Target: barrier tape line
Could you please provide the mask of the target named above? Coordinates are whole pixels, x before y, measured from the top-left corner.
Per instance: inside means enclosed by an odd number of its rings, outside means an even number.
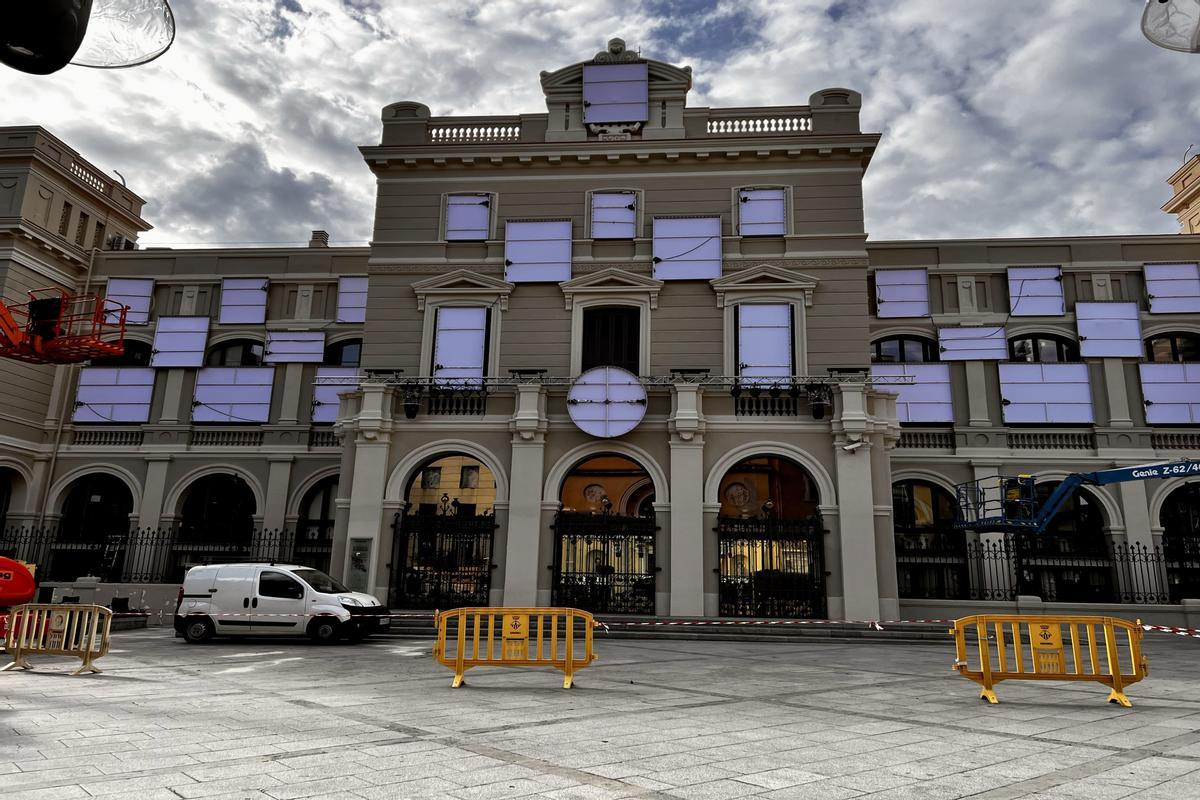
[[[1151,632],[1161,632],[1181,636],[1195,638],[1200,638],[1200,629],[1171,626],[1144,624],[1141,627],[1145,630]]]

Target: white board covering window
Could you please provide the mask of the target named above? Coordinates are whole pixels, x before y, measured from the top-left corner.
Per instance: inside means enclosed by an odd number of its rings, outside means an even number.
[[[778,236],[786,233],[786,213],[785,190],[781,188],[769,189],[743,189],[738,192],[739,201],[738,208],[738,233],[743,236]]]
[[[106,321],[113,322],[119,321],[119,311],[114,307],[119,306],[127,307],[125,320],[127,324],[148,324],[149,315],[154,286],[154,279],[110,278],[107,283],[105,294]]]
[[[1151,424],[1200,424],[1200,364],[1142,363],[1139,367],[1147,422]]]
[[[359,369],[352,367],[319,367],[313,389],[312,423],[334,423],[337,419],[340,401],[339,394],[356,390],[359,384]]]
[[[511,283],[530,282],[561,282],[571,279],[572,239],[572,224],[569,220],[557,221],[508,221],[505,226],[505,279]]]
[[[969,327],[946,328],[938,329],[940,358],[944,361],[985,360],[1004,360],[1008,358],[1007,341],[1004,326],[971,326]]]
[[[152,368],[140,367],[86,367],[80,370],[73,421],[80,423],[147,423],[149,419],[154,386],[155,372]]]
[[[1044,423],[1077,424],[1094,422],[1087,364],[999,364],[1003,417],[1005,423]]]
[[[268,421],[275,369],[271,367],[213,367],[199,370],[197,375],[192,415],[193,422],[246,423],[264,423]]]
[[[592,209],[591,222],[591,237],[597,239],[633,239],[636,235],[636,221],[637,215],[636,204],[637,196],[635,192],[594,192],[591,196]]]
[[[661,280],[713,279],[721,277],[722,263],[721,217],[698,217],[694,218],[655,218],[653,225],[653,250],[654,278]]]
[[[151,359],[151,367],[201,367],[204,362],[209,323],[209,317],[159,317],[157,321]]]
[[[485,369],[487,340],[487,309],[483,307],[452,307],[444,306],[437,309],[436,318],[433,375],[435,382],[441,385],[474,388],[482,386]]]
[[[756,304],[745,303],[737,305],[738,329],[738,374],[744,386],[763,386],[778,385],[789,382],[794,372],[794,360],[792,318],[792,308],[790,304]]]
[[[1061,268],[1057,266],[1038,266],[1034,267],[1010,267],[1007,273],[1011,316],[1059,316],[1065,312],[1063,294]]]
[[[222,281],[219,323],[248,324],[260,324],[265,321],[268,281],[263,278],[227,278]]]
[[[321,363],[324,356],[325,332],[267,332],[264,363]]]
[[[1200,312],[1200,266],[1194,263],[1179,263],[1175,264],[1145,264],[1146,291],[1149,298],[1149,313],[1185,313]]]
[[[1080,343],[1080,352],[1083,357],[1140,357],[1144,353],[1137,303],[1100,302],[1096,303],[1076,303],[1077,325]]]
[[[368,277],[352,276],[339,278],[338,284],[337,307],[337,322],[354,323],[365,323],[368,291]]]
[[[897,413],[899,422],[920,423],[954,423],[954,415],[949,364],[875,364],[870,369],[872,380],[877,381],[875,388],[897,395]]]
[[[929,305],[928,277],[926,269],[887,269],[874,272],[876,296],[877,316],[883,318],[926,317],[930,315]]]
[[[648,65],[644,63],[590,65],[583,65],[583,121],[587,124],[618,122],[644,122],[648,120]]]
[[[488,193],[450,194],[446,199],[446,241],[484,241],[489,238],[490,229],[492,196]]]

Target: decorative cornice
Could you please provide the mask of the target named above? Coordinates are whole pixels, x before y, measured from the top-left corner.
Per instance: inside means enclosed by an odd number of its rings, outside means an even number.
[[[731,274],[709,281],[716,295],[717,308],[724,308],[729,300],[741,295],[754,294],[764,294],[777,295],[784,298],[793,298],[802,296],[806,307],[811,307],[813,302],[813,294],[819,282],[816,278],[800,273],[793,272],[771,264],[760,265],[736,271]]]
[[[647,299],[652,310],[658,307],[658,295],[663,285],[663,281],[648,277],[615,267],[606,267],[600,270],[588,272],[560,284],[564,297],[566,311],[573,310],[576,295],[591,296],[623,296],[636,295]]]
[[[514,284],[463,268],[446,273],[440,271],[435,277],[412,283],[412,288],[417,298],[417,311],[424,311],[428,299],[432,298],[440,301],[458,299],[469,299],[498,304],[501,310],[507,310],[509,296],[514,288]],[[412,272],[425,271],[411,268],[396,271]]]

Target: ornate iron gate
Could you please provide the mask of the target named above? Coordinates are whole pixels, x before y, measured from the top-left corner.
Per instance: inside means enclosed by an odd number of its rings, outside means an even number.
[[[496,525],[494,516],[461,516],[450,514],[396,515],[393,526],[394,548],[390,605],[395,608],[424,609],[488,605],[491,580],[493,542]]]
[[[555,534],[554,576],[552,591],[552,605],[571,607],[602,613],[653,614],[655,610],[655,586],[658,569],[655,562],[655,541],[658,528],[654,518],[560,512],[554,524]]]
[[[719,517],[717,527],[719,551],[719,611],[722,616],[824,618],[826,614],[826,589],[823,550],[824,529],[821,517],[816,515],[807,519],[787,520],[769,518],[751,519]]]

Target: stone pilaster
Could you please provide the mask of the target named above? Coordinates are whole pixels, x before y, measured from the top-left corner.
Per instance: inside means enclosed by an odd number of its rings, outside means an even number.
[[[506,606],[532,606],[539,603],[539,579],[543,571],[542,538],[544,523],[542,496],[545,459],[545,433],[548,426],[545,407],[545,395],[541,384],[519,384],[517,388],[516,408],[510,424],[512,443],[503,600]],[[541,601],[548,599],[542,594]]]
[[[670,615],[675,616],[701,616],[705,613],[704,590],[704,542],[708,537],[704,525],[704,447],[703,438],[704,422],[701,406],[700,386],[692,383],[676,383],[674,389],[674,409],[668,423],[671,436],[670,443]]]

